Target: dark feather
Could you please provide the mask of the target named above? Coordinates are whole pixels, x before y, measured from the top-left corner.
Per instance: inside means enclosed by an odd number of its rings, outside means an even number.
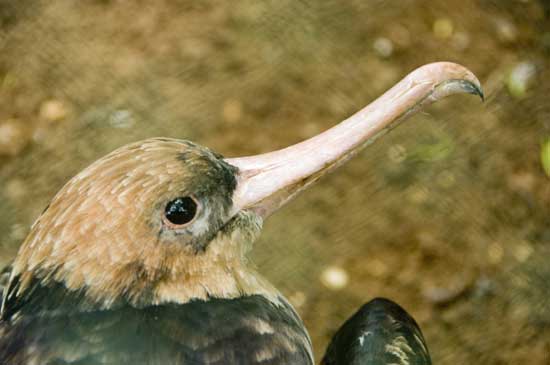
[[[431,365],[431,359],[423,336],[419,327],[415,321],[405,310],[395,303],[387,299],[377,298],[366,304],[341,327],[334,336],[322,361],[322,365],[385,365],[389,364],[402,365]]]
[[[66,310],[69,305],[69,294],[60,307],[44,306],[44,300],[34,302],[28,300],[22,308],[13,307],[12,313],[0,322],[0,363],[14,365],[38,364],[49,365],[111,365],[136,364],[140,365],[187,364],[312,364],[309,339],[301,321],[292,308],[281,299],[282,305],[277,305],[261,296],[250,296],[234,299],[211,299],[206,301],[196,300],[186,304],[168,304],[136,308],[126,304],[111,310],[84,309],[79,296],[74,296],[73,310]],[[43,292],[50,294],[52,303],[61,296],[63,288],[55,287]]]

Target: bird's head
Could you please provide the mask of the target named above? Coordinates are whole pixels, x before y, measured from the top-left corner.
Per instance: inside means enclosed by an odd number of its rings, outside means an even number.
[[[232,297],[249,294],[261,294],[275,298],[277,293],[247,267],[246,254],[259,233],[264,219],[302,190],[356,153],[406,117],[425,105],[451,94],[464,92],[482,95],[478,80],[466,69],[455,64],[439,63],[422,67],[412,73],[372,104],[328,131],[285,149],[257,156],[227,159],[203,147],[186,141],[171,139],[151,139],[122,147],[94,163],[70,180],[59,192],[33,226],[14,261],[9,290],[3,302],[16,302],[38,287],[61,284],[70,291],[77,292],[89,301],[107,307],[119,301],[140,305],[168,302],[185,302],[195,298]]]

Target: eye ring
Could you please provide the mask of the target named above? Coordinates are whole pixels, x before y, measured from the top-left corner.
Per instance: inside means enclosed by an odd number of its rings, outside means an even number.
[[[163,213],[163,221],[165,225],[174,228],[181,228],[189,225],[195,220],[200,209],[200,205],[196,198],[189,196],[182,197],[178,197],[166,203]]]

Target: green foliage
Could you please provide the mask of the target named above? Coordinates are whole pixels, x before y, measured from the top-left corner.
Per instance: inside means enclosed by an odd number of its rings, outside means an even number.
[[[546,138],[542,144],[541,149],[541,161],[543,169],[548,177],[550,177],[550,137],[546,137]]]

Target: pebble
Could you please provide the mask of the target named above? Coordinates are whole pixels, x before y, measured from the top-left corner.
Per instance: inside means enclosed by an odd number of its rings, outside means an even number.
[[[39,112],[40,117],[45,120],[51,122],[55,122],[63,120],[67,116],[68,112],[67,108],[64,103],[58,100],[47,100],[41,104]]]
[[[529,323],[528,320],[532,312],[532,305],[526,302],[515,301],[511,307],[508,311],[511,320],[517,321],[520,323]]]
[[[21,121],[15,119],[11,119],[0,123],[0,156],[7,156],[12,157],[18,155],[28,144],[30,140],[30,137],[25,127]]]
[[[459,299],[468,291],[469,287],[468,283],[464,281],[460,281],[449,287],[432,287],[424,288],[422,291],[423,296],[430,302],[435,305],[444,306],[452,303]]]
[[[520,242],[515,248],[514,246],[513,253],[515,258],[520,262],[524,262],[532,255],[533,251],[533,249],[531,245],[527,242]]]
[[[423,161],[430,162],[434,162],[443,160],[447,158],[454,152],[455,148],[455,143],[451,136],[446,134],[442,134],[433,141],[431,142],[420,143],[417,147],[414,152],[415,157]]]
[[[406,193],[406,196],[410,202],[418,205],[426,203],[428,200],[430,195],[428,191],[424,188],[412,187],[411,189],[410,187]]]
[[[412,38],[409,30],[407,27],[397,24],[388,24],[388,34],[393,44],[394,44],[399,48],[407,48],[411,46]]]
[[[501,263],[504,255],[504,250],[501,244],[497,242],[492,242],[488,247],[488,260],[490,264],[496,265]]]
[[[507,180],[507,184],[508,188],[516,192],[524,193],[527,192],[533,192],[536,186],[537,180],[535,175],[528,171],[518,171],[520,172],[515,172],[509,175]]]
[[[394,49],[394,47],[392,41],[387,38],[383,37],[380,37],[374,40],[373,47],[374,51],[381,57],[384,58],[388,58],[392,56]]]
[[[470,37],[467,33],[461,32],[457,32],[453,37],[452,39],[452,43],[454,47],[458,50],[462,51],[466,50],[469,46],[471,42],[470,41]]]
[[[512,96],[519,99],[526,97],[530,86],[533,84],[536,73],[536,67],[533,63],[529,62],[521,62],[514,67],[510,73],[507,79],[506,83],[509,91]]]
[[[291,304],[297,309],[301,308],[305,303],[306,303],[307,299],[306,295],[301,291],[297,291],[292,294],[288,298]]]
[[[375,277],[380,278],[387,276],[387,275],[389,271],[388,266],[382,261],[375,259],[374,259],[370,261],[368,265],[367,270],[371,275]]]
[[[321,274],[321,281],[323,285],[327,288],[331,290],[338,290],[342,289],[346,287],[349,281],[349,277],[347,272],[343,268],[335,266],[330,266],[325,268]]]
[[[393,144],[388,150],[388,156],[391,161],[395,163],[401,163],[405,161],[407,157],[407,151],[405,147],[403,145],[399,144]]]
[[[446,18],[438,18],[440,19],[436,19],[433,25],[433,32],[436,37],[440,39],[446,39],[450,38],[453,34],[454,30],[454,26],[452,21],[450,19]]]
[[[515,24],[507,19],[498,19],[496,22],[496,30],[497,36],[500,42],[505,44],[509,44],[513,43],[517,41],[519,32]]]
[[[116,110],[110,115],[108,120],[110,125],[115,128],[122,129],[127,129],[133,127],[135,124],[135,120],[132,114],[129,110],[121,109],[120,110]]]
[[[476,280],[475,284],[473,290],[474,288],[473,294],[475,298],[484,298],[491,294],[495,289],[495,283],[490,279],[488,277],[482,276]]]
[[[28,190],[24,181],[21,179],[14,178],[16,179],[9,180],[6,184],[4,191],[5,195],[10,199],[14,201],[24,198],[27,193],[28,195]]]
[[[222,109],[222,115],[225,122],[233,124],[241,120],[242,116],[242,104],[240,100],[234,99],[229,99],[224,102]]]

